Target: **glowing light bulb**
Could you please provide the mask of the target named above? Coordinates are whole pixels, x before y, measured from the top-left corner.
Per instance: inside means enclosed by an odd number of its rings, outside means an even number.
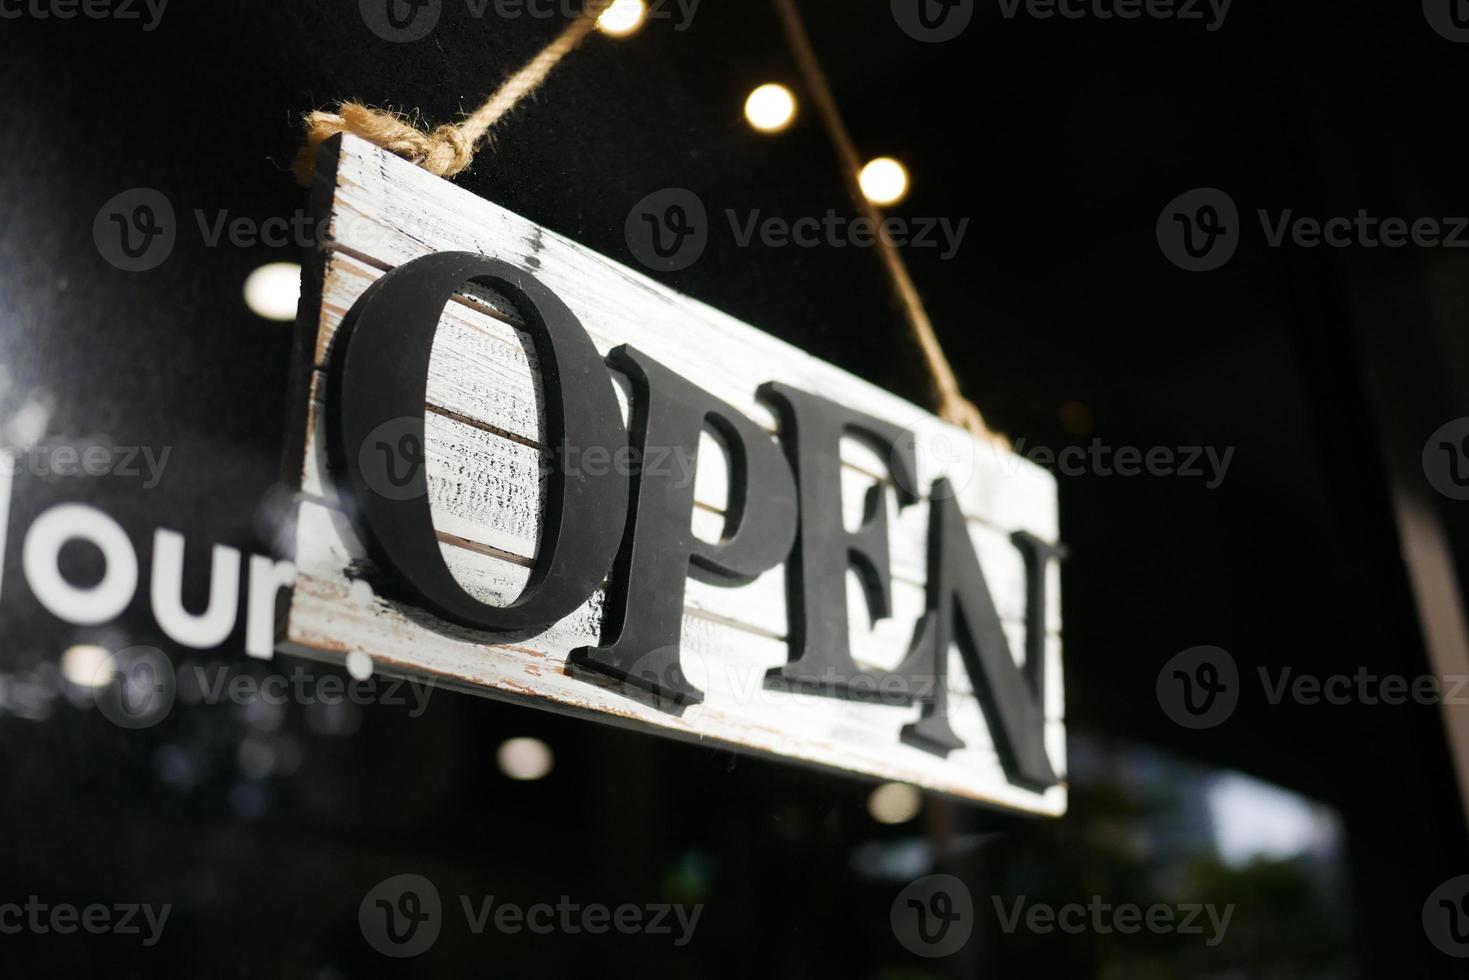
[[[615,0],[598,18],[597,25],[599,30],[612,37],[625,37],[637,31],[645,21],[647,10],[644,0]]]
[[[796,110],[795,97],[789,89],[777,83],[766,83],[755,88],[748,96],[744,106],[745,117],[753,128],[764,133],[776,133],[788,127],[794,118]]]
[[[863,194],[870,202],[880,205],[889,205],[901,200],[907,193],[909,182],[907,171],[900,162],[890,157],[879,157],[868,162],[861,170],[859,180]]]
[[[869,814],[875,821],[886,824],[896,824],[908,822],[918,814],[922,804],[922,796],[918,789],[906,783],[886,783],[877,787],[871,794],[868,801]]]
[[[79,644],[70,647],[64,651],[61,661],[62,674],[68,682],[78,687],[95,688],[105,687],[113,680],[112,660],[110,652],[104,647],[88,644]]]
[[[538,780],[546,776],[554,766],[554,758],[551,748],[544,741],[530,737],[518,737],[506,740],[497,748],[496,759],[501,771],[509,778],[522,781]]]
[[[276,262],[264,265],[251,272],[244,283],[244,299],[250,310],[263,318],[278,321],[289,321],[295,318],[299,299],[301,268],[297,263]]]

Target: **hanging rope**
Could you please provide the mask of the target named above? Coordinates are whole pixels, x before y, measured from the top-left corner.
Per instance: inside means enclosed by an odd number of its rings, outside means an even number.
[[[979,409],[962,394],[958,381],[938,339],[920,296],[897,247],[883,234],[877,234],[877,249],[897,293],[906,319],[923,355],[931,377],[940,417],[967,430],[978,439],[1005,441],[987,426]],[[836,152],[846,187],[858,212],[880,229],[883,214],[863,193],[859,179],[861,160],[842,118],[828,81],[820,66],[793,0],[774,0],[791,51]]]
[[[458,123],[425,130],[398,113],[381,111],[356,102],[343,102],[336,112],[314,111],[306,117],[307,141],[295,160],[295,175],[302,184],[310,184],[320,144],[341,132],[357,135],[439,176],[452,177],[467,168],[495,125],[542,85],[561,60],[579,45],[595,27],[599,17],[616,0],[588,0],[581,14],[551,43],[501,85],[482,106]],[[1005,441],[989,429],[977,407],[965,398],[899,250],[884,234],[876,235],[878,253],[900,299],[903,312],[928,368],[941,417],[981,439]],[[793,0],[774,0],[788,43],[838,157],[846,187],[858,212],[880,228],[883,214],[863,193],[859,179],[861,162]]]
[[[476,151],[496,124],[542,85],[560,61],[580,44],[595,27],[599,17],[616,0],[589,0],[579,16],[553,41],[499,87],[484,104],[457,124],[423,130],[399,114],[381,111],[356,102],[343,102],[336,112],[314,111],[306,117],[306,143],[295,160],[294,170],[298,182],[308,186],[314,172],[316,154],[321,142],[341,133],[351,133],[400,156],[438,176],[452,177],[470,166]]]

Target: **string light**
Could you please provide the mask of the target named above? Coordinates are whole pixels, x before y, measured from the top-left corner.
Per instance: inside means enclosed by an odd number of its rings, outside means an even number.
[[[868,801],[868,812],[875,821],[886,824],[896,824],[905,823],[916,817],[922,807],[922,796],[919,790],[911,785],[903,783],[886,783],[877,787],[871,794]]]
[[[244,283],[244,299],[250,310],[263,318],[278,321],[289,321],[295,318],[299,298],[301,267],[296,263],[277,262],[264,265],[251,272]]]
[[[112,682],[113,676],[111,655],[107,649],[97,645],[79,644],[70,647],[64,651],[61,661],[62,674],[68,682],[79,687],[94,688],[103,687]]]
[[[597,26],[602,32],[613,37],[625,37],[637,31],[645,21],[647,10],[644,0],[616,0],[598,17]]]
[[[517,737],[503,741],[497,750],[496,758],[501,771],[509,778],[521,781],[537,780],[545,777],[554,767],[554,756],[550,747],[544,741],[531,737]]]
[[[859,181],[863,194],[871,203],[879,205],[889,205],[900,201],[907,193],[909,182],[907,171],[900,162],[890,157],[879,157],[868,162],[862,169],[859,176]]]
[[[796,110],[795,97],[788,88],[777,83],[765,83],[754,89],[747,98],[744,107],[745,118],[753,128],[764,133],[776,133],[788,127],[794,118]]]

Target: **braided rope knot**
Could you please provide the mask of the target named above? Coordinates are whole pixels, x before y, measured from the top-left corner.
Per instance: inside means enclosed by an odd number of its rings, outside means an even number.
[[[402,157],[440,177],[452,177],[469,167],[477,146],[487,139],[492,128],[542,85],[556,66],[594,30],[600,17],[615,0],[588,0],[577,18],[529,62],[505,80],[484,104],[456,125],[443,125],[427,132],[398,114],[376,110],[357,102],[342,102],[336,112],[314,111],[306,116],[306,142],[294,161],[295,178],[303,185],[311,185],[318,149],[322,142],[345,131]]]
[[[341,133],[350,133],[404,158],[438,176],[451,177],[467,168],[474,158],[473,142],[454,125],[442,125],[431,131],[424,131],[396,113],[381,111],[356,102],[345,102],[340,105],[337,112],[313,111],[306,118],[306,142],[296,159],[294,168],[297,179],[304,184],[310,183],[319,146],[328,139]]]

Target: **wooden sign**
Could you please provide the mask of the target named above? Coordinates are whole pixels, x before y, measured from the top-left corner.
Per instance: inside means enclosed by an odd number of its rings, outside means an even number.
[[[512,701],[1012,807],[1057,816],[1066,809],[1056,492],[1051,476],[999,445],[981,444],[919,408],[348,135],[323,148],[313,195],[329,242],[306,271],[299,322],[299,514],[294,534],[297,575],[279,649],[364,664]]]

